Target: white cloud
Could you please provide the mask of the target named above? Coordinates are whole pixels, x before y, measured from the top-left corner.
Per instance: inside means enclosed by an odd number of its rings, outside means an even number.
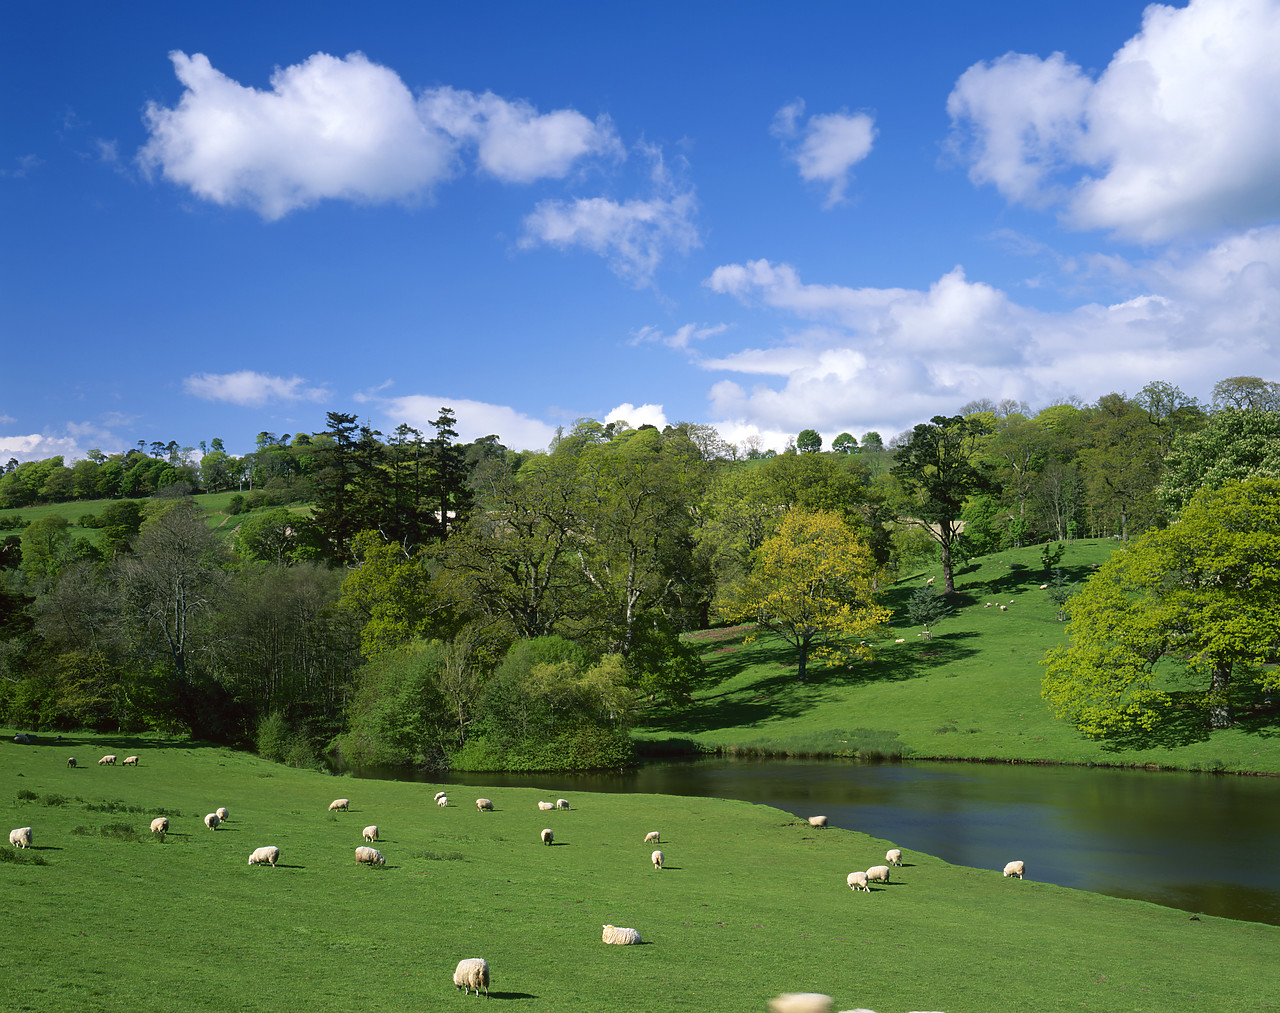
[[[389,423],[395,426],[403,422],[431,434],[431,420],[437,418],[442,407],[449,407],[456,415],[455,427],[462,443],[495,433],[503,445],[516,450],[545,450],[556,436],[556,427],[523,414],[510,407],[471,400],[430,395],[406,395],[378,400]]]
[[[851,168],[869,155],[877,132],[872,117],[864,113],[851,114],[844,112],[811,116],[802,126],[800,122],[804,109],[804,102],[798,99],[777,111],[770,132],[782,140],[788,155],[799,167],[801,178],[808,182],[828,183],[828,193],[824,206],[829,208],[843,201]]]
[[[638,407],[630,403],[622,403],[606,414],[604,418],[604,422],[624,421],[634,428],[647,424],[655,426],[660,430],[666,426],[668,422],[661,404],[643,404]]]
[[[664,334],[660,328],[652,325],[643,326],[632,333],[630,344],[635,345],[650,343],[660,344],[673,349],[690,350],[691,342],[700,341],[727,331],[727,325],[723,324],[701,326],[690,323],[682,326],[670,335]]]
[[[1101,228],[1147,242],[1268,223],[1280,213],[1280,133],[1273,129],[1280,116],[1280,4],[1275,0],[1192,0],[1184,9],[1153,3],[1145,9],[1141,31],[1123,45],[1096,81],[1058,52],[1047,58],[1011,53],[991,63],[978,63],[962,74],[948,100],[956,145],[970,162],[973,182],[994,184],[1008,199],[1033,205],[1061,204],[1066,221],[1079,228]]]
[[[113,427],[131,424],[134,418],[109,413],[99,422],[68,422],[57,428],[47,430],[43,433],[0,435],[0,465],[12,458],[22,462],[46,459],[55,456],[63,456],[66,466],[85,457],[89,449],[100,449],[106,453],[114,453],[125,449],[125,442],[111,431]],[[16,420],[0,415],[0,425],[10,425]]]
[[[279,377],[248,370],[222,374],[203,373],[190,375],[183,380],[183,389],[187,393],[205,400],[227,402],[243,406],[259,407],[273,401],[299,401],[322,402],[330,396],[328,390],[322,387],[307,387],[305,379],[298,377]]]

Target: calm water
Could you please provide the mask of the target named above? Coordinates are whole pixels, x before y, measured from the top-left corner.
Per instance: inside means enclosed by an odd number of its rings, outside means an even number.
[[[629,773],[579,775],[452,774],[429,778],[368,769],[356,776],[391,776],[442,784],[534,787],[562,794],[587,791],[651,793],[729,798],[770,805],[799,816],[826,814],[832,826],[854,829],[963,865],[999,869],[1012,858],[1026,861],[1028,878],[1225,917],[1280,924],[1280,779],[1089,768],[918,762],[866,765],[845,761],[711,760],[653,763]]]

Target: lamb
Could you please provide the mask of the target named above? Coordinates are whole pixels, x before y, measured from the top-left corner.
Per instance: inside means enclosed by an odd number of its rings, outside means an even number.
[[[476,801],[476,806],[478,811],[493,811],[494,807],[493,803],[490,799],[484,798],[478,798]]]
[[[456,987],[464,991],[464,995],[469,993],[470,988],[475,989],[478,996],[482,985],[488,998],[489,994],[490,974],[488,962],[482,958],[468,958],[460,961],[453,974],[453,981]]]
[[[229,821],[229,810],[224,807],[220,807],[216,810],[216,814],[220,823]]]
[[[547,811],[555,809],[556,807],[554,803],[545,801],[539,801],[537,804],[538,809],[542,811]]]
[[[115,765],[117,758],[115,754],[106,754],[98,761],[98,765]]]
[[[367,842],[375,841],[379,839],[379,828],[375,825],[371,825],[366,827],[365,827],[362,833],[363,839]]]
[[[211,830],[216,830],[220,821],[216,813],[209,813],[204,818],[203,823]]]
[[[770,1013],[830,1013],[833,1001],[830,996],[818,993],[785,993],[768,1002]]]
[[[137,755],[133,755],[127,757],[122,761],[123,765],[137,765],[139,758]]]
[[[449,800],[447,796],[442,793],[436,800],[437,805],[443,808],[448,806]]]
[[[639,932],[635,928],[617,927],[610,925],[603,925],[602,941],[607,944],[624,945],[634,945],[642,942]]]
[[[255,849],[249,857],[248,862],[250,866],[266,862],[274,868],[279,858],[279,848],[275,846],[268,846]]]
[[[442,790],[437,792],[434,797],[435,801],[439,802],[439,799],[445,796],[446,792]]]
[[[27,849],[32,847],[33,834],[31,826],[12,830],[9,836],[9,841],[12,846],[20,848]]]
[[[169,821],[167,817],[163,816],[159,816],[152,820],[150,827],[151,832],[162,836],[168,832],[169,828]]]
[[[553,842],[554,837],[553,832],[550,828],[544,828],[541,832],[540,837],[543,844],[550,846]]]
[[[555,804],[557,809],[561,809],[566,810],[570,809],[570,804],[567,799],[559,798]]]
[[[329,807],[329,811],[342,810],[347,811],[349,810],[350,800],[346,798],[341,798],[333,800]]]
[[[662,850],[654,850],[651,854],[651,860],[655,869],[660,871],[663,867],[664,857]]]
[[[67,759],[67,766],[74,769],[77,765],[76,757],[72,756]]]
[[[867,872],[856,871],[848,874],[846,882],[850,889],[856,891],[860,889],[866,892],[871,892],[868,883]]]
[[[891,865],[902,866],[902,850],[894,848],[887,851],[885,858],[887,863]]]
[[[870,868],[866,872],[868,882],[873,881],[881,881],[887,884],[890,882],[890,870],[888,866],[881,865]]]
[[[646,834],[644,838],[644,843],[658,843],[660,840],[660,833],[657,831],[653,831]]]
[[[370,847],[363,846],[355,848],[355,860],[357,864],[365,864],[385,866],[385,858],[379,850]]]
[[[931,576],[925,582],[926,586],[932,586],[935,580],[935,576]]]
[[[1025,862],[1020,860],[1015,860],[1006,864],[1003,871],[1004,877],[1015,877],[1020,879],[1024,878],[1025,868]]]
[[[807,818],[809,825],[816,828],[824,828],[827,826],[828,818],[824,815],[820,815],[818,816],[812,816]]]

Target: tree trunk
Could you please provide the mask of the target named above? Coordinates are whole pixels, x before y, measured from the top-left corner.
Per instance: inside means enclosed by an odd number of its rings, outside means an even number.
[[[803,638],[798,646],[798,677],[799,681],[806,681],[807,656],[809,648],[808,638]]]
[[[1214,666],[1212,675],[1208,702],[1209,724],[1212,729],[1228,728],[1234,725],[1229,698],[1229,692],[1231,677],[1231,667],[1229,663],[1223,662]]]

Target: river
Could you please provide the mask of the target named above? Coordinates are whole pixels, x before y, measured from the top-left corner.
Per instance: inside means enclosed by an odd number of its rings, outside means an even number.
[[[1027,878],[1224,917],[1280,924],[1280,778],[1056,766],[915,762],[864,764],[851,761],[702,759],[651,763],[629,772],[574,775],[552,774],[455,773],[421,776],[371,768],[355,776],[391,777],[440,784],[535,787],[564,795],[585,791],[646,793],[729,798],[769,805],[800,816],[826,815],[831,826],[857,830],[956,864],[997,869],[1013,858],[1027,862]]]

